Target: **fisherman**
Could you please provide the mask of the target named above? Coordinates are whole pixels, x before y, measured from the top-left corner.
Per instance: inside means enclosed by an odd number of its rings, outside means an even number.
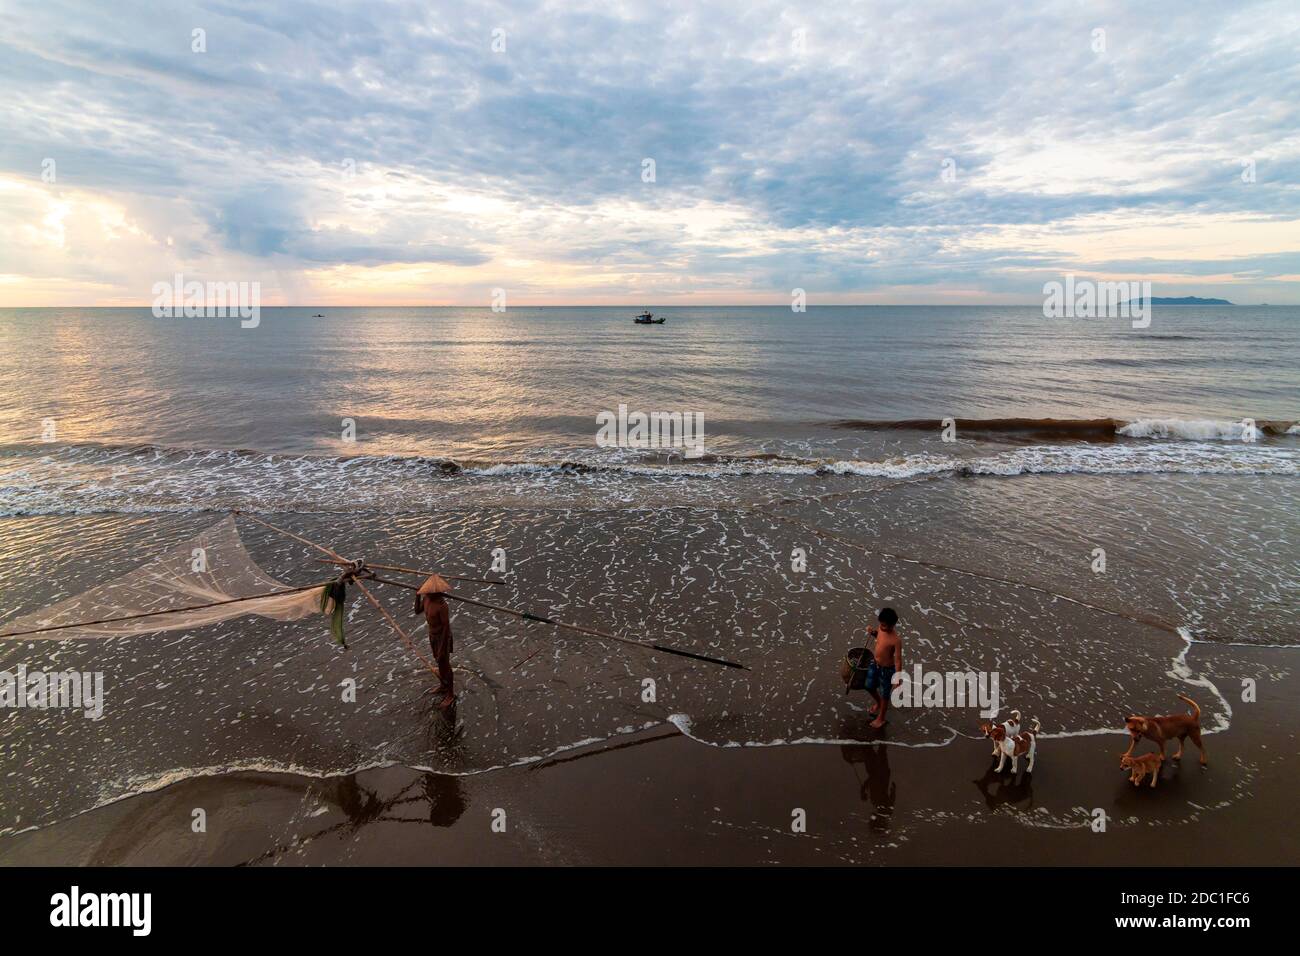
[[[431,650],[437,666],[440,683],[438,690],[445,694],[438,707],[445,709],[455,700],[453,672],[449,658],[453,649],[453,640],[447,603],[443,594],[452,590],[447,581],[434,573],[418,589],[415,601],[415,614],[424,614],[428,628]]]
[[[868,626],[868,634],[876,640],[868,666],[865,687],[875,701],[875,706],[870,709],[869,715],[875,718],[869,726],[878,729],[883,727],[895,676],[903,668],[901,639],[896,630],[898,615],[892,608],[884,607],[877,614],[878,625]]]

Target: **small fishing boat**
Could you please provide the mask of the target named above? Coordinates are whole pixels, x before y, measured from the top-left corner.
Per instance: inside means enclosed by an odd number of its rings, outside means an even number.
[[[650,311],[645,311],[635,317],[634,322],[637,324],[663,324],[665,321],[665,317],[654,317]]]

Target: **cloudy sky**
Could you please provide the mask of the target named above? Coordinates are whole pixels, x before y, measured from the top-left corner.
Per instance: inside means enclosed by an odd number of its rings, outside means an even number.
[[[268,0],[152,3],[0,0],[0,306],[149,304],[152,284],[181,271],[188,279],[261,281],[263,304],[489,304],[493,288],[505,288],[510,304],[788,303],[796,286],[814,303],[1042,302],[1042,283],[1065,275],[1151,279],[1155,294],[1219,295],[1239,302],[1300,303],[1300,4],[1281,2],[1022,3],[820,2],[470,2],[311,4]]]

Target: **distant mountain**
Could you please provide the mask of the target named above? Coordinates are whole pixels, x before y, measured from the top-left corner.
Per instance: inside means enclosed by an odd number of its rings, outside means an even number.
[[[1184,305],[1191,306],[1213,306],[1234,305],[1229,300],[1215,298],[1203,298],[1194,296],[1174,297],[1156,297],[1152,296],[1149,303],[1153,305],[1172,306]],[[1142,305],[1145,300],[1141,299],[1130,300],[1128,304]]]

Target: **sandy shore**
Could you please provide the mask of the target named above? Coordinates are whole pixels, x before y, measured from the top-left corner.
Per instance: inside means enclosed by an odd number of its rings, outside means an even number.
[[[959,738],[947,746],[922,748],[889,745],[889,727],[874,744],[725,748],[698,743],[669,727],[646,731],[524,767],[458,778],[392,767],[332,778],[244,772],[182,781],[41,829],[0,839],[0,860],[7,864],[400,864],[508,865],[515,864],[901,864],[1256,865],[1300,863],[1300,839],[1293,824],[1293,803],[1300,777],[1294,757],[1300,704],[1292,650],[1196,646],[1203,673],[1227,693],[1247,676],[1258,680],[1259,702],[1235,704],[1230,730],[1207,738],[1211,765],[1202,771],[1191,745],[1181,767],[1168,768],[1156,790],[1134,790],[1116,764],[1127,740],[1118,734],[1043,739],[1038,771],[1029,779],[992,775],[985,741]],[[190,829],[195,807],[207,812],[207,833]],[[1105,833],[1088,826],[1098,808],[1109,817]],[[791,829],[796,809],[806,812],[806,833]],[[504,812],[504,833],[493,830]]]

